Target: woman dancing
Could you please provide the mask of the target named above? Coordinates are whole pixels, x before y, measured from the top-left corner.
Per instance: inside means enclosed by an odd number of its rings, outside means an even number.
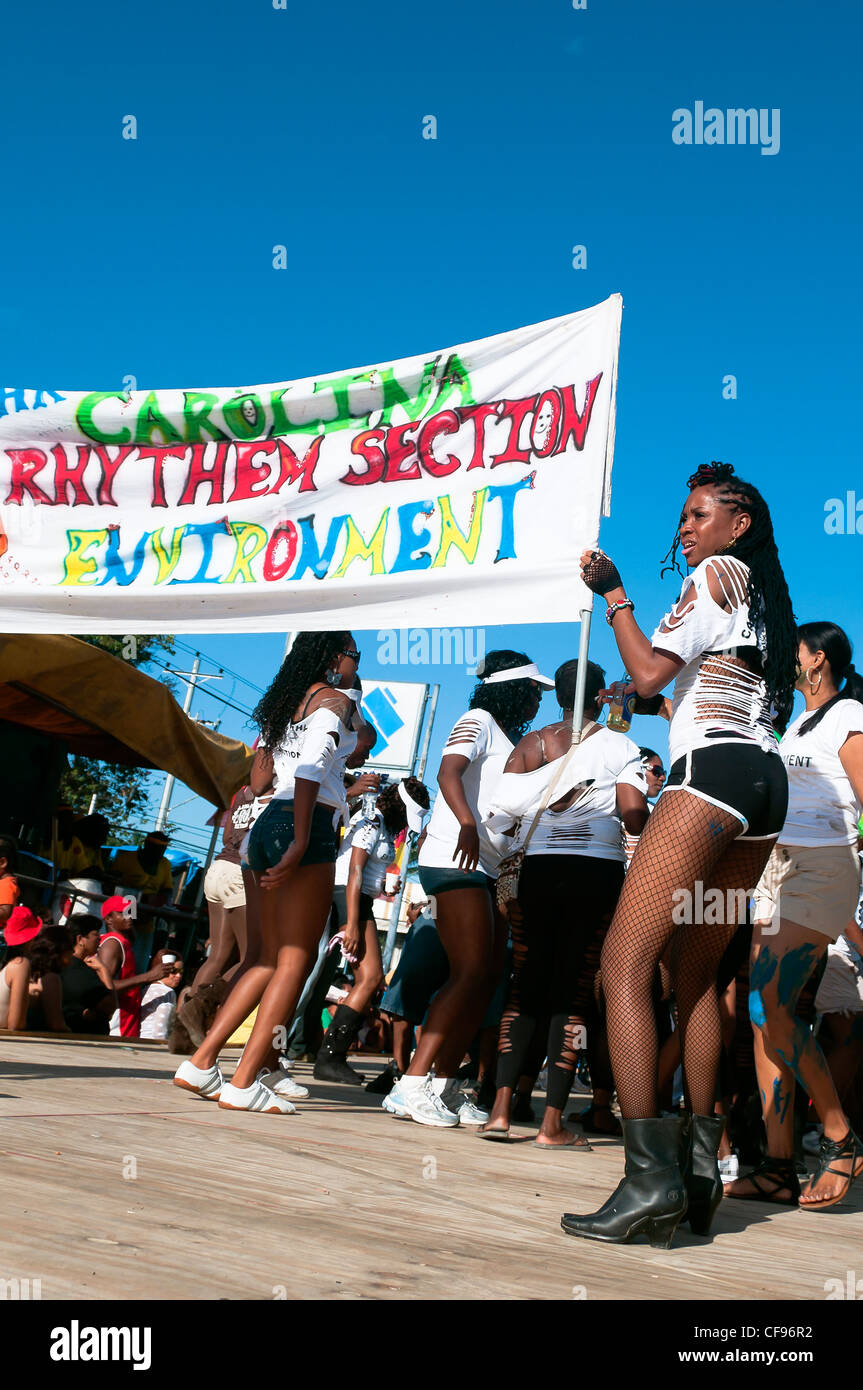
[[[377,924],[373,913],[374,900],[383,890],[387,869],[395,855],[395,840],[404,829],[419,834],[430,803],[427,787],[412,776],[386,787],[378,797],[373,813],[367,817],[359,812],[346,832],[336,865],[334,900],[343,934],[343,951],[353,962],[354,983],[346,998],[339,1004],[317,1054],[314,1070],[315,1079],[362,1085],[364,1080],[346,1063],[346,1053],[359,1032],[365,1013],[384,979]]]
[[[525,736],[510,755],[494,796],[500,812],[491,823],[518,816],[521,830],[512,847],[527,840],[518,889],[518,910],[510,913],[514,953],[514,978],[500,1029],[496,1100],[489,1121],[478,1133],[486,1140],[506,1140],[509,1136],[511,1106],[538,1021],[548,1018],[547,1038],[548,1078],[546,1107],[536,1143],[541,1148],[578,1147],[590,1151],[590,1142],[563,1127],[562,1118],[573,1080],[579,1052],[587,1046],[587,1019],[595,1026],[593,994],[596,963],[623,884],[625,864],[620,821],[631,835],[639,836],[647,820],[646,783],[638,747],[630,740],[597,724],[606,674],[596,663],[588,662],[581,742],[573,747],[572,734],[578,662],[571,659],[555,671],[555,687],[563,719]]]
[[[494,905],[493,890],[501,855],[482,828],[482,821],[491,808],[493,787],[516,741],[524,734],[539,709],[542,691],[554,686],[523,653],[503,649],[488,653],[478,669],[479,682],[471,699],[468,712],[458,719],[448,738],[438,774],[439,791],[418,861],[423,892],[434,899],[436,927],[450,963],[450,978],[435,996],[412,1062],[384,1102],[387,1112],[431,1126],[448,1127],[460,1124],[459,1113],[450,1109],[442,1098],[455,1088],[458,1069],[497,987],[502,971],[507,931],[505,920]],[[488,1115],[468,1105],[462,1122],[482,1123]]]
[[[775,1202],[814,1210],[839,1203],[863,1168],[863,1143],[852,1129],[816,1036],[794,1013],[801,991],[854,916],[860,892],[861,867],[857,847],[857,823],[863,804],[863,682],[851,664],[852,648],[845,631],[831,622],[812,622],[799,627],[799,688],[804,693],[805,709],[785,732],[779,748],[790,781],[788,816],[757,889],[750,975],[750,1014],[755,1034],[755,1059],[768,1142],[768,1155],[756,1170],[727,1187],[726,1196]],[[794,1159],[794,1077],[810,1096],[824,1128],[816,1172],[801,1194]]]
[[[275,1060],[274,1039],[293,1014],[331,909],[336,853],[336,826],[345,805],[344,765],[357,744],[357,734],[349,725],[357,707],[350,697],[360,657],[351,633],[299,633],[277,676],[253,712],[262,736],[249,783],[257,795],[273,781],[274,796],[252,828],[247,859],[260,889],[261,956],[235,984],[198,1051],[177,1070],[175,1084],[231,1109],[287,1114],[295,1110],[278,1092],[281,1073],[268,1073]],[[220,1048],[257,1005],[256,1021],[231,1083],[225,1083],[217,1064]]]
[[[599,1212],[563,1216],[564,1231],[596,1240],[623,1242],[645,1233],[654,1245],[670,1246],[679,1221],[687,1214],[694,1233],[706,1234],[723,1191],[716,1158],[724,1121],[713,1115],[721,1042],[716,970],[785,820],[788,784],[771,723],[772,704],[784,715],[790,710],[796,668],[796,637],[790,601],[765,500],[727,464],[710,464],[693,475],[670,556],[675,566],[678,547],[692,572],[684,581],[679,599],[650,639],[639,629],[616,567],[602,551],[586,551],[581,562],[586,585],[603,596],[620,654],[640,697],[654,697],[676,676],[669,740],[671,765],[666,787],[647,823],[629,869],[602,955],[608,1038],[623,1123],[626,1161],[624,1180]],[[651,993],[657,966],[668,942],[680,1025],[689,1122],[659,1116],[657,1098],[657,1036]],[[679,927],[681,889],[692,903],[698,891],[719,890],[726,908],[719,923],[695,923],[693,911]]]

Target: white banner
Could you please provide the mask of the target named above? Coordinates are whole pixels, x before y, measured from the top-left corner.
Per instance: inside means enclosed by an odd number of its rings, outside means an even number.
[[[7,388],[0,396],[0,593],[5,631],[110,633],[399,628],[414,625],[573,621],[592,601],[578,574],[578,555],[597,538],[600,514],[609,501],[621,298],[614,294],[600,306],[476,342],[383,365],[274,385],[239,389],[67,392]]]

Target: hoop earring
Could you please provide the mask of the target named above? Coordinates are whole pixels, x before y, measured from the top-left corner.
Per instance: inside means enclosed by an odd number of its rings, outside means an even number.
[[[820,688],[820,685],[822,681],[822,671],[817,671],[817,684],[811,679],[811,672],[813,668],[809,668],[805,673],[805,676],[808,683],[813,694],[817,693]]]
[[[338,687],[341,683],[341,674],[338,672],[328,668],[325,673],[326,682],[332,687]]]

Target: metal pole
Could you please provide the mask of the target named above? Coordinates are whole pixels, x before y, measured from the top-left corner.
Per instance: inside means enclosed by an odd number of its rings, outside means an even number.
[[[98,798],[97,793],[93,793],[91,797],[88,811],[88,815],[92,815],[95,810]]]
[[[397,938],[399,920],[406,887],[406,878],[414,834],[408,830],[406,834],[404,853],[404,870],[401,876],[401,888],[397,898],[392,905],[392,911],[388,926],[383,959],[383,966],[385,973],[389,968]],[[431,695],[427,686],[426,695],[426,706],[428,717],[419,758],[415,760],[412,774],[422,780],[425,772],[433,723],[441,685],[437,684],[431,688]]]
[[[587,671],[588,652],[592,609],[581,609],[580,613],[581,625],[578,660],[578,667],[574,700],[572,736],[572,743],[577,744],[581,741]]]
[[[416,776],[421,781],[425,774],[427,760],[433,723],[440,691],[440,684],[435,684],[432,688],[430,697],[427,689],[426,702],[430,699],[427,725],[424,733],[423,744],[417,766]]]
[[[168,818],[168,811],[175,781],[174,775],[168,774],[165,782],[155,825],[156,830],[163,830]],[[200,656],[196,654],[187,687],[183,708],[184,713],[188,715],[194,694],[200,663]]]

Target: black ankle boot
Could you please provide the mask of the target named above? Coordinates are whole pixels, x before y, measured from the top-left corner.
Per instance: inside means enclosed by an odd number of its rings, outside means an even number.
[[[684,1171],[684,1177],[688,1202],[686,1217],[694,1234],[707,1236],[716,1210],[722,1199],[723,1191],[718,1162],[718,1149],[725,1126],[725,1117],[693,1114],[689,1117],[688,1142]]]
[[[623,1120],[625,1175],[617,1189],[598,1212],[587,1214],[565,1214],[560,1223],[567,1233],[591,1239],[614,1243],[627,1243],[637,1235],[646,1233],[652,1246],[669,1248],[678,1225],[686,1212],[687,1200],[681,1168],[681,1121],[676,1118]]]
[[[342,1003],[338,1008],[318,1050],[313,1072],[315,1079],[357,1085],[363,1085],[364,1077],[346,1064],[345,1055],[357,1035],[362,1024],[363,1016]]]

